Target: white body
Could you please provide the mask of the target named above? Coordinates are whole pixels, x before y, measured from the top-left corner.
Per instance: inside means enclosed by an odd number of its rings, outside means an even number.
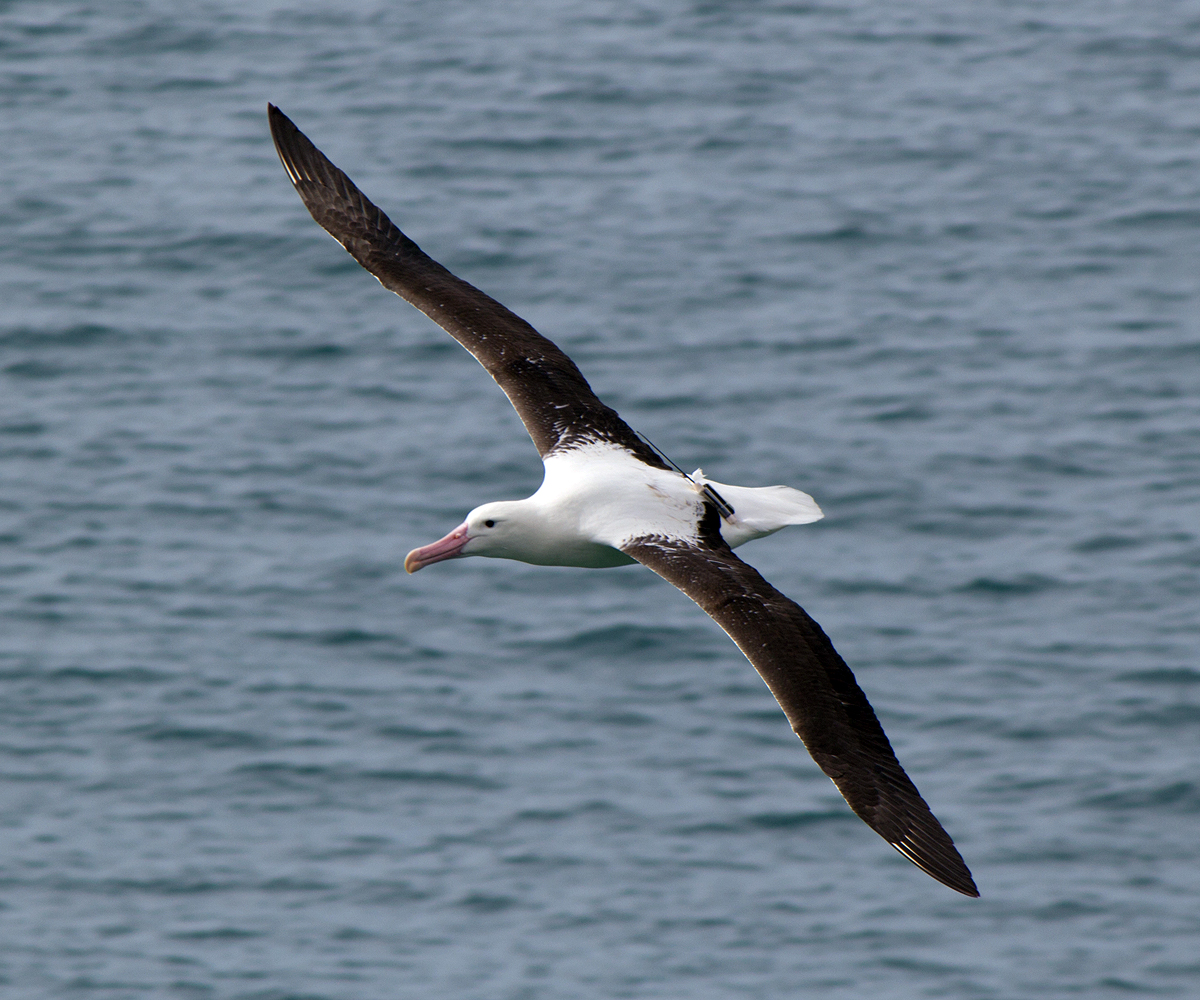
[[[686,540],[694,539],[703,513],[702,486],[710,483],[735,511],[732,517],[722,519],[721,534],[732,548],[772,533],[785,526],[813,522],[824,515],[809,495],[785,486],[752,488],[716,483],[697,470],[690,480],[682,474],[650,467],[619,446],[598,443],[552,454],[544,460],[545,474],[540,490],[525,500],[488,503],[473,510],[463,525],[437,543],[413,551],[405,562],[410,572],[441,559],[470,555],[513,559],[533,564],[601,568],[633,563],[619,548],[633,539],[653,535]]]

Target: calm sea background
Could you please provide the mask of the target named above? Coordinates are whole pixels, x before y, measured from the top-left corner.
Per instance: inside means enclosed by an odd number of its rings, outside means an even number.
[[[0,994],[17,998],[637,1000],[1192,997],[1200,989],[1200,4],[1078,0],[843,2],[542,0],[339,2],[0,2],[0,775]],[[530,320],[573,355],[600,395],[681,464],[730,483],[794,485],[815,495],[827,519],[750,545],[741,553],[825,626],[869,695],[904,763],[976,873],[982,900],[959,897],[917,871],[850,814],[736,648],[684,597],[639,567],[587,572],[472,559],[405,576],[403,554],[445,533],[479,502],[528,495],[541,481],[538,457],[506,400],[467,353],[364,272],[309,219],[273,152],[264,115],[275,101],[429,253]]]

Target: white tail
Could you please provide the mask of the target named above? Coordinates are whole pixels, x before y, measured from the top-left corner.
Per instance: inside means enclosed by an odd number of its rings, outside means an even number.
[[[743,487],[718,483],[705,477],[702,469],[698,469],[690,476],[699,487],[709,483],[734,509],[734,517],[722,520],[722,535],[732,548],[748,541],[771,534],[788,525],[806,524],[821,519],[824,515],[812,497],[798,490],[782,485],[763,487]]]

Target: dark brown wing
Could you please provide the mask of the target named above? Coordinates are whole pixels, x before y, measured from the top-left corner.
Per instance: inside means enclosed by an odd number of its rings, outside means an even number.
[[[268,104],[269,121],[276,149],[300,196],[315,220],[381,283],[425,313],[475,356],[508,396],[541,454],[595,439],[619,444],[656,469],[667,467],[611,409],[600,401],[570,358],[525,321],[430,258],[359,191],[352,181],[314,146],[278,108]]]
[[[897,760],[883,729],[853,675],[818,624],[799,606],[767,583],[757,571],[737,558],[718,534],[715,511],[710,504],[698,543],[650,537],[629,542],[621,549],[687,594],[726,631],[758,671],[815,761],[835,784],[855,813],[909,860],[937,880],[967,896],[979,896],[971,874],[953,844]]]

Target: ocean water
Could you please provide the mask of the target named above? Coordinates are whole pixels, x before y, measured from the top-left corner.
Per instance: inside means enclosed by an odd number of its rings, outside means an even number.
[[[635,1000],[1194,997],[1200,987],[1200,4],[1084,0],[957,3],[549,0],[337,2],[0,2],[0,233],[0,993],[17,998]],[[792,485],[814,494],[828,516],[740,551],[823,624],[858,676],[908,770],[961,849],[984,895],[970,901],[926,878],[850,814],[734,646],[685,598],[639,567],[590,572],[469,559],[405,576],[403,554],[451,529],[473,505],[533,492],[541,466],[517,418],[480,367],[430,322],[381,288],[311,222],[274,155],[265,103],[274,101],[429,253],[524,316],[570,352],[603,398],[681,464],[730,483]]]

